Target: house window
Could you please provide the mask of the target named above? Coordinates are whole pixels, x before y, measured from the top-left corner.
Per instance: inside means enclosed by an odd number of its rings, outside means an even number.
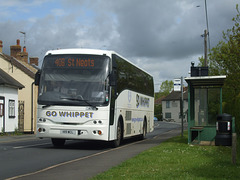
[[[9,118],[15,118],[15,100],[9,100]]]
[[[171,113],[165,113],[165,118],[170,119],[171,119]]]
[[[170,108],[170,101],[166,101],[166,108]]]
[[[0,103],[0,117],[3,116],[4,116],[4,104]]]
[[[172,107],[178,107],[178,105],[176,101],[173,101],[172,103]]]

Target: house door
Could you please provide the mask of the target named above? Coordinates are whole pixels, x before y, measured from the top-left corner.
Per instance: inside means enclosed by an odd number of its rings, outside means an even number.
[[[24,101],[18,101],[18,128],[20,129],[17,129],[21,132],[24,132]]]
[[[5,130],[5,122],[4,113],[5,115],[4,110],[4,97],[0,96],[0,133],[4,132]]]

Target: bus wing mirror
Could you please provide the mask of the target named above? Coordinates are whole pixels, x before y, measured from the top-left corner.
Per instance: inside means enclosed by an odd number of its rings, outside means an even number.
[[[34,84],[37,86],[38,86],[40,82],[40,78],[41,72],[40,70],[36,72],[38,73],[35,74],[35,80]]]

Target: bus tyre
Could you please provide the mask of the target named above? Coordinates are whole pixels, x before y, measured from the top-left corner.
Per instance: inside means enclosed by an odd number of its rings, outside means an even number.
[[[147,125],[146,121],[144,121],[143,126],[143,134],[141,134],[140,138],[141,140],[145,139],[147,132]]]
[[[120,146],[122,137],[122,130],[121,123],[122,122],[118,121],[117,132],[116,130],[117,135],[116,133],[117,139],[112,142],[112,146],[115,148],[119,146]]]
[[[51,141],[52,139],[52,143],[54,147],[60,147],[64,146],[65,142],[65,139],[60,139],[52,138]]]

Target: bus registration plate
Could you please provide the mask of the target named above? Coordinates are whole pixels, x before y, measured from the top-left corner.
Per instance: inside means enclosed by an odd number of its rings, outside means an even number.
[[[68,134],[77,135],[77,131],[75,130],[61,130],[61,134]]]

